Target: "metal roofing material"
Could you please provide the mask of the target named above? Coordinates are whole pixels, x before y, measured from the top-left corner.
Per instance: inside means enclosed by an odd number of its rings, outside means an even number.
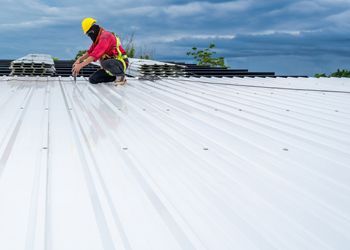
[[[149,78],[166,77],[179,77],[183,76],[192,77],[231,77],[238,76],[240,77],[249,76],[253,77],[258,76],[275,76],[275,73],[271,72],[250,72],[245,69],[229,69],[225,67],[214,67],[172,62],[164,62],[133,58],[129,58],[129,67],[126,74],[129,76]],[[17,75],[22,76],[29,75],[31,76],[36,75],[43,76],[47,75],[52,76],[71,76],[71,69],[74,62],[73,60],[58,60],[54,61],[54,65],[48,64],[43,64],[43,60],[45,59],[53,62],[51,56],[47,55],[44,58],[42,55],[32,54],[26,57],[17,60],[10,67],[10,61],[0,60],[0,75],[10,75],[11,71],[8,68],[12,68],[12,75]],[[80,76],[88,77],[98,69],[100,68],[100,64],[97,61],[83,68],[80,72]],[[33,60],[37,60],[34,65]]]
[[[12,60],[0,60],[0,76],[7,75],[9,75],[11,72],[10,67]]]
[[[31,64],[29,63],[43,64],[54,65],[54,62],[51,55],[45,54],[29,54],[25,56],[20,58],[13,61],[13,64],[17,64],[17,63],[21,64],[22,63],[26,63]]]
[[[11,74],[11,75],[22,76],[53,76],[55,73],[54,61],[50,55],[42,54],[30,54],[28,55],[13,61],[11,64],[10,69],[12,69]]]
[[[234,77],[242,77],[246,76],[259,77],[271,77],[275,76],[275,72],[250,72],[246,69],[230,69],[226,67],[220,67],[216,66],[216,67],[204,65],[190,64],[186,63],[172,62],[180,66],[183,66],[184,75],[188,76],[201,77]]]
[[[67,77],[72,75],[72,67],[75,61],[71,60],[58,60],[56,61],[55,62],[56,76],[60,76]],[[99,69],[100,69],[100,66],[92,63],[82,68],[79,74],[81,76],[88,77]]]
[[[135,58],[129,58],[129,66],[126,72],[129,75],[136,77],[150,76],[153,77],[174,77],[185,76],[184,66],[170,63],[166,63],[152,60],[139,59]]]
[[[81,76],[74,85],[73,78],[1,77],[0,85],[0,249],[22,250],[35,249],[74,250],[139,249],[347,249],[350,244],[350,97],[350,83],[349,79],[253,78],[228,78],[216,79],[170,78],[153,82],[130,79],[125,87],[116,87],[112,84],[91,85]]]
[[[171,62],[162,62],[142,59],[130,58],[129,61],[129,67],[127,70],[127,74],[136,77],[183,77],[188,76],[203,77],[222,77],[224,76],[228,77],[239,76],[243,77],[244,76],[266,76],[275,76],[275,72],[248,72],[248,70],[233,69],[229,69],[225,67],[215,67],[199,65]]]

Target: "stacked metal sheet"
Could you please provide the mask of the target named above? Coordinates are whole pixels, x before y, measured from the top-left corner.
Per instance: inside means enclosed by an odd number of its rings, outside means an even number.
[[[11,75],[26,76],[52,76],[56,73],[55,72],[54,62],[51,56],[46,54],[30,54],[12,62],[10,67],[11,71]]]
[[[72,74],[71,70],[74,63],[74,61],[72,60],[58,60],[60,61],[55,61],[56,76],[61,76],[65,77],[73,75]],[[79,76],[89,77],[89,76],[95,72],[100,69],[100,66],[95,64],[96,63],[92,63],[88,65],[81,69]]]
[[[12,60],[0,60],[0,76],[6,75],[4,76],[6,76],[10,74],[11,72],[10,67]]]
[[[171,77],[175,77],[186,76],[185,67],[186,66],[170,63],[166,63],[157,61],[141,59],[130,58],[129,61],[129,65],[128,69],[126,73],[129,75],[136,77]]]
[[[196,77],[275,77],[275,73],[273,72],[251,72],[247,70],[249,69],[230,69],[226,67],[217,67],[202,65],[184,63],[174,62],[170,62],[168,63],[172,63],[183,66],[187,76]]]

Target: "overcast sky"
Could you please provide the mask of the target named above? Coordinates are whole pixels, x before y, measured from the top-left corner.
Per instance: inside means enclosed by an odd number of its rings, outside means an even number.
[[[280,74],[303,74],[312,75],[319,72],[332,72],[339,68],[350,68],[350,0],[334,0],[294,1],[272,0],[208,1],[134,0],[101,0],[91,1],[51,0],[47,1],[25,0],[0,0],[0,58],[17,58],[29,53],[48,53],[61,59],[73,59],[76,52],[89,46],[90,40],[82,34],[80,21],[84,17],[91,16],[96,18],[101,26],[118,34],[123,38],[135,33],[135,41],[138,48],[147,51],[153,51],[155,59],[166,60],[189,61],[186,52],[193,46],[204,47],[213,41],[217,46],[218,55],[225,57],[228,64],[233,68],[247,68],[252,71],[274,71]]]

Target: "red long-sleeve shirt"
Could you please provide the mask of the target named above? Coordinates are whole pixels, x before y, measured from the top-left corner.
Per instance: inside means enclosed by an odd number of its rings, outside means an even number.
[[[112,33],[102,29],[96,40],[96,42],[91,45],[88,51],[88,55],[94,58],[94,62],[100,59],[105,56],[112,58],[119,54],[116,48],[116,38]],[[119,49],[122,54],[127,54],[126,53],[122,46],[120,44]]]

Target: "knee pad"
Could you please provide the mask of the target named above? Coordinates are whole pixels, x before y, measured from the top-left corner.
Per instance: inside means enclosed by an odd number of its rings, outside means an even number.
[[[101,62],[101,65],[109,75],[114,76],[115,76],[121,73],[119,72],[121,71],[118,64],[120,62],[115,59],[108,59]]]

